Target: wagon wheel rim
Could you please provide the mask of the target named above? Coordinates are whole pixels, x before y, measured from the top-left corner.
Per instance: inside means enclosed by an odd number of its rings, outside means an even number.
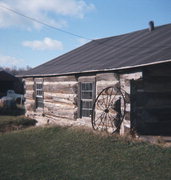
[[[125,115],[125,99],[123,93],[123,92],[120,88],[116,88],[116,87],[111,86],[102,90],[98,95],[94,102],[92,110],[92,114],[91,118],[92,126],[94,130],[107,131],[105,132],[111,133],[118,132]],[[114,105],[116,101],[122,103],[122,107],[120,103],[120,112],[118,112],[119,110],[114,107]]]

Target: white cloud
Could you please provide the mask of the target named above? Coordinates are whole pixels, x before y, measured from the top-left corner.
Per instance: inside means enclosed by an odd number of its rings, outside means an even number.
[[[3,67],[11,67],[15,66],[22,65],[24,61],[20,59],[14,58],[16,57],[1,55],[0,53],[0,66]]]
[[[83,0],[53,0],[49,1],[45,0],[1,0],[0,5],[8,8],[15,9],[15,10],[24,14],[27,16],[33,17],[39,20],[59,28],[66,26],[67,22],[66,23],[65,17],[70,16],[79,18],[83,18],[86,12],[87,12],[94,9],[95,8],[93,4],[89,4],[87,3]],[[26,19],[5,9],[1,8],[0,11],[0,27],[18,26],[23,27],[23,26],[30,27],[30,25],[37,28],[38,27],[39,29],[41,25],[37,23]]]
[[[22,44],[23,46],[30,47],[33,49],[38,50],[61,50],[63,49],[63,45],[61,41],[50,39],[52,38],[45,37],[47,38],[45,38],[41,41],[37,40],[31,41],[24,41]]]

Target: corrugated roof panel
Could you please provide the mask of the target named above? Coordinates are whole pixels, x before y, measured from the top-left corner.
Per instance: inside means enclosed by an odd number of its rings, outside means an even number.
[[[33,69],[27,72],[25,75],[35,76],[38,75],[62,74],[77,73],[88,71],[100,70],[109,69],[115,69],[138,66],[140,65],[149,64],[171,59],[171,24],[170,24],[157,27],[151,32],[147,29],[142,30],[122,35],[100,39],[92,41],[74,50],[56,58]]]

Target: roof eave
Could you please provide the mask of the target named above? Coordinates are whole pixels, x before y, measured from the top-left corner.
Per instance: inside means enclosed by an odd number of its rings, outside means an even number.
[[[95,70],[91,70],[76,72],[59,73],[49,74],[41,74],[25,75],[17,75],[17,77],[27,78],[32,77],[38,77],[57,76],[71,75],[76,74],[91,73],[95,73],[101,71],[107,72],[108,71],[112,71],[123,70],[135,68],[146,66],[158,64],[164,63],[171,62],[171,59],[167,60],[160,61],[149,63],[138,65],[128,66],[116,68],[106,69]]]

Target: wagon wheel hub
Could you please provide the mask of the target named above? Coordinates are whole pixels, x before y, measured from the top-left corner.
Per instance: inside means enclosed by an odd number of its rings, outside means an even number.
[[[104,111],[105,113],[109,113],[109,109],[107,107]]]

